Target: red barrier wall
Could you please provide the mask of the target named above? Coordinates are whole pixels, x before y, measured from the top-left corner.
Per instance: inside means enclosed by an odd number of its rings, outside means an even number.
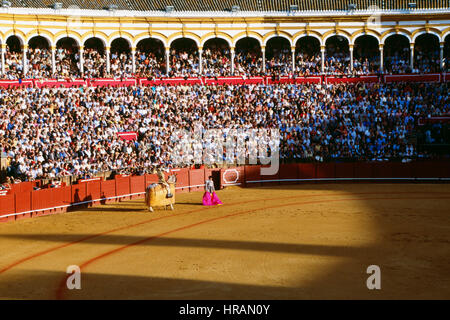
[[[354,167],[354,163],[335,163],[335,174],[336,178],[341,178],[339,179],[353,177],[355,176]]]
[[[102,198],[101,197],[101,181],[99,180],[100,181],[95,181],[87,182],[86,185],[86,197],[85,201],[90,201],[98,199]],[[94,203],[89,203],[88,206],[92,206],[93,204]]]
[[[205,83],[209,85],[213,85],[232,84],[259,84],[264,83],[264,78],[262,77],[252,77],[244,79],[243,77],[218,77],[217,80],[214,78],[205,78]]]
[[[135,86],[136,84],[136,79],[122,79],[124,80],[116,79],[108,79],[104,78],[106,79],[92,79],[88,80],[88,82],[90,86],[110,86],[114,87],[125,86]]]
[[[359,163],[355,165],[354,177],[357,178],[373,178],[374,176],[373,167],[371,163]]]
[[[380,81],[379,77],[375,75],[371,76],[367,76],[353,77],[341,77],[329,76],[325,77],[325,83],[327,84],[340,83],[355,83],[360,82],[371,83],[375,83]]]
[[[34,83],[36,86],[40,88],[45,86],[46,87],[59,87],[64,86],[62,87],[82,86],[87,84],[86,80],[81,79],[77,79],[73,81],[69,81],[63,80],[65,81],[61,81],[54,79],[50,79],[48,80],[35,80]]]
[[[4,215],[13,214],[16,212],[15,207],[15,201],[14,194],[4,196],[0,196],[0,211],[2,216]],[[14,220],[14,216],[10,217],[2,218],[0,218],[0,221],[7,221]]]
[[[148,186],[149,185],[153,183],[157,183],[159,180],[156,174],[146,174],[145,177],[145,183],[147,188]]]
[[[177,192],[186,193],[184,192],[189,192],[189,169],[185,168],[180,168],[182,169],[178,169],[172,170],[172,173],[176,174],[177,178],[176,189]]]
[[[275,174],[271,175],[262,174],[260,171],[260,176],[261,180],[266,181],[274,181],[272,182],[262,182],[262,185],[265,186],[277,185],[281,183],[278,180],[280,179],[279,174],[279,170],[277,170],[277,171]],[[260,170],[263,170],[263,168],[269,169],[267,168],[271,167],[267,165],[264,165],[260,167]]]
[[[418,74],[403,74],[401,75],[386,75],[384,76],[385,82],[389,83],[390,82],[437,82],[441,81],[441,75],[439,74],[422,74],[424,75]]]
[[[290,164],[286,164],[280,165],[279,174],[279,180],[280,178],[282,184],[296,184],[298,183],[299,175],[299,165],[296,163],[292,163]],[[288,181],[291,180],[293,181]]]
[[[432,180],[450,181],[450,162],[438,161],[424,161],[422,162],[399,163],[385,162],[357,163],[315,163],[285,164],[281,165],[277,174],[270,176],[261,175],[261,166],[257,165],[222,169],[176,169],[172,171],[177,173],[178,178],[177,187],[177,192],[184,192],[203,191],[205,179],[214,172],[220,173],[220,182],[222,186],[239,185],[249,187],[307,182],[353,181],[360,181],[365,183],[370,181],[389,182],[434,181]],[[31,191],[32,187],[40,182],[29,182],[15,185],[14,192],[5,196],[0,196],[0,221],[9,221],[34,216],[65,211],[71,206],[83,207],[106,203],[123,197],[130,198],[132,194],[143,193],[147,185],[159,181],[155,174],[148,174],[144,176],[117,176],[114,180],[102,181],[91,181],[59,188],[53,188]],[[10,214],[16,214],[15,216],[5,217]]]
[[[315,174],[317,179],[333,179],[336,177],[335,174],[335,164],[334,162],[332,163],[321,163],[316,165],[316,172]],[[329,180],[326,180],[326,182],[329,182]]]
[[[140,80],[139,78],[139,83],[142,85],[152,86],[165,85],[185,85],[202,84],[202,83],[201,79],[197,78],[187,78],[186,80],[183,78],[169,78],[157,79],[149,80],[141,78]]]
[[[72,196],[71,198],[71,202],[75,204],[84,201],[86,201],[86,195],[87,197],[86,190],[86,183],[81,183],[83,184],[75,184],[70,187],[72,188],[71,191]]]
[[[205,180],[204,169],[191,169],[189,172],[189,183],[190,189],[189,187],[190,192],[199,191],[204,189]]]
[[[302,163],[298,164],[298,178],[302,180],[309,179],[315,179],[316,165],[312,163]]]
[[[244,176],[245,172],[245,167],[241,166],[242,167],[234,167],[225,169],[221,169],[221,186],[225,187],[234,185],[243,186],[245,182]]]
[[[23,192],[19,193],[15,193],[15,212],[23,212],[30,211],[32,210],[31,203],[31,196],[32,192]]]
[[[20,80],[3,80],[1,81],[0,82],[0,87],[6,88],[11,87],[32,86],[33,84],[33,80],[22,80],[21,84],[19,81]]]
[[[246,165],[244,170],[245,170],[244,174],[245,178],[245,185],[248,186],[252,187],[256,186],[260,186],[261,184],[260,180],[261,180],[260,170],[260,166],[258,165],[254,165],[248,166]]]
[[[100,186],[101,184],[101,198],[108,202],[113,201],[112,199],[107,199],[105,198],[110,198],[115,196],[116,195],[115,184],[115,180],[107,180],[105,181],[101,181]]]
[[[130,194],[130,177],[128,176],[126,177],[116,177],[115,182],[116,180],[116,195],[118,196],[122,196]]]
[[[131,194],[143,192],[144,189],[145,191],[145,176],[134,176],[130,177],[131,181],[130,180],[131,186],[130,194],[131,192]]]

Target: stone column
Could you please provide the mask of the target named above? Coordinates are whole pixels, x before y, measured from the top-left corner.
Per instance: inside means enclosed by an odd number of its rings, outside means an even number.
[[[203,52],[202,47],[200,47],[198,48],[199,60],[199,74],[202,75],[203,71],[203,64],[202,66],[203,60],[202,54]]]
[[[440,69],[442,71],[444,71],[444,52],[445,42],[441,42],[440,45],[440,61],[439,59]]]
[[[5,73],[5,58],[6,44],[2,44],[1,47],[1,74],[4,75]]]
[[[79,60],[80,70],[81,76],[84,72],[84,46],[80,46],[79,51]]]
[[[56,49],[55,46],[51,46],[52,66],[52,75],[54,75],[56,71],[56,67],[55,54]]]
[[[262,69],[265,74],[266,68],[265,53],[265,47],[263,47],[265,46],[261,47],[262,51]]]
[[[28,46],[29,45],[25,44],[23,45],[22,46],[22,55],[23,71],[24,79],[27,74],[28,72],[27,56],[27,52]]]
[[[135,56],[136,52],[136,48],[134,47],[131,48],[132,62],[132,73],[134,74],[136,71],[136,60]]]
[[[321,46],[321,69],[322,75],[325,71],[324,69],[325,67],[325,46]]]
[[[230,49],[231,66],[231,75],[234,75],[234,63],[235,53],[235,49],[236,48],[232,47]]]
[[[292,73],[296,72],[295,71],[295,52],[296,48],[295,46],[291,46],[292,60]]]
[[[110,47],[107,47],[105,48],[106,52],[106,68],[108,75],[110,72]]]
[[[350,59],[350,70],[352,73],[353,69],[353,47],[354,49],[353,45],[349,45]]]
[[[166,47],[166,74],[168,77],[170,70],[170,47]]]
[[[380,64],[380,72],[383,73],[384,73],[384,53],[383,44],[379,44]]]
[[[410,66],[411,70],[413,69],[414,65],[414,43],[410,43]]]

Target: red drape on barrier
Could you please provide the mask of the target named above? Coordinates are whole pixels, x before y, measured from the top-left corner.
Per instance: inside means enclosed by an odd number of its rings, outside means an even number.
[[[87,84],[87,81],[86,81],[82,79],[76,79],[72,81],[68,80],[63,80],[63,81],[55,79],[50,79],[46,80],[35,80],[34,82],[36,86],[40,88],[45,86],[46,87],[62,87],[60,86],[66,87],[79,86],[83,86]]]
[[[115,86],[113,87],[120,86],[135,86],[136,84],[136,79],[116,79],[100,78],[98,79],[92,79],[88,80],[90,86]]]
[[[218,77],[217,80],[214,78],[205,78],[205,84],[212,85],[232,84],[236,85],[237,84],[263,84],[264,82],[264,77],[251,77],[247,78],[239,77]]]
[[[409,82],[438,82],[442,79],[440,74],[422,74],[424,75],[416,74],[402,74],[400,75],[386,75],[384,76],[385,82],[389,83],[390,82],[404,82],[402,81]]]
[[[355,83],[360,82],[371,83],[375,83],[380,81],[379,77],[375,75],[371,76],[367,76],[353,77],[341,77],[329,76],[325,77],[325,83],[329,84],[336,83]]]
[[[22,82],[21,82],[18,80],[1,80],[0,83],[0,87],[6,88],[11,87],[29,86],[33,86],[33,80],[22,80]]]
[[[144,78],[139,79],[139,81],[141,85],[151,86],[166,85],[187,85],[202,84],[202,80],[199,78],[187,78],[186,80],[183,78],[166,78],[149,80]]]

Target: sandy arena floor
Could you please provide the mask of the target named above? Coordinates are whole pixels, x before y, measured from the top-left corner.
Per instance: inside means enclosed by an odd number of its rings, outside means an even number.
[[[0,224],[0,298],[9,299],[308,299],[354,298],[373,299],[405,298],[409,299],[450,298],[450,184],[313,184],[242,189],[228,188],[217,193],[225,205],[207,209],[200,205],[202,193],[178,194],[175,211],[160,210],[151,214],[145,210],[143,200],[135,200],[86,209],[79,211]],[[81,290],[68,290],[66,286],[66,267],[77,264],[81,269]],[[368,265],[378,265],[381,269],[381,290],[367,290]]]

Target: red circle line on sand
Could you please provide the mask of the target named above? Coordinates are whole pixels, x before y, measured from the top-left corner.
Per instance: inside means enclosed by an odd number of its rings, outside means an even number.
[[[152,236],[140,240],[117,248],[106,252],[100,255],[94,257],[86,261],[79,265],[80,270],[95,262],[113,254],[131,247],[174,233],[192,228],[203,224],[236,216],[255,212],[260,210],[273,209],[294,205],[301,205],[322,203],[351,201],[372,200],[427,200],[450,199],[450,197],[439,197],[425,198],[427,197],[419,198],[418,197],[410,198],[401,197],[395,198],[385,198],[387,197],[372,198],[366,197],[368,198],[359,198],[337,199],[320,200],[301,202],[290,203],[265,207],[263,208],[258,208],[242,211],[235,213],[200,221],[193,224],[187,225],[171,230]],[[56,300],[62,300],[65,287],[67,280],[70,275],[66,275],[60,283],[56,291]]]
[[[25,262],[52,252],[89,240],[111,233],[135,227],[159,220],[202,211],[211,209],[214,207],[203,207],[203,208],[179,213],[167,216],[164,216],[142,221],[138,223],[127,225],[121,227],[95,234],[73,241],[68,242],[30,255],[16,261],[8,265],[0,270],[0,274],[1,274]],[[224,204],[225,207],[231,206],[262,201],[285,200],[295,198],[326,196],[335,196],[348,195],[348,193],[338,193],[334,194],[316,194],[300,196],[294,196],[278,198],[265,199],[261,200],[261,199],[250,200],[232,203]],[[396,194],[448,194],[448,192],[382,192],[378,193],[376,192],[367,192],[365,193],[352,193],[357,195]]]
[[[121,227],[95,234],[73,241],[62,244],[33,254],[18,260],[5,267],[0,270],[0,274],[1,274],[25,262],[52,252],[89,240],[111,233],[135,227],[159,220],[202,211],[211,209],[214,207],[207,207],[205,208],[197,209],[179,213],[168,216],[164,216],[142,221],[138,223],[127,225]],[[264,201],[285,200],[295,198],[330,196],[338,196],[347,195],[350,193],[338,193],[334,194],[316,194],[300,196],[294,196],[278,198],[264,199],[257,199],[225,204],[223,206],[227,207],[242,204]],[[449,194],[449,192],[363,192],[361,193],[352,193],[355,195],[370,195],[393,194]]]

